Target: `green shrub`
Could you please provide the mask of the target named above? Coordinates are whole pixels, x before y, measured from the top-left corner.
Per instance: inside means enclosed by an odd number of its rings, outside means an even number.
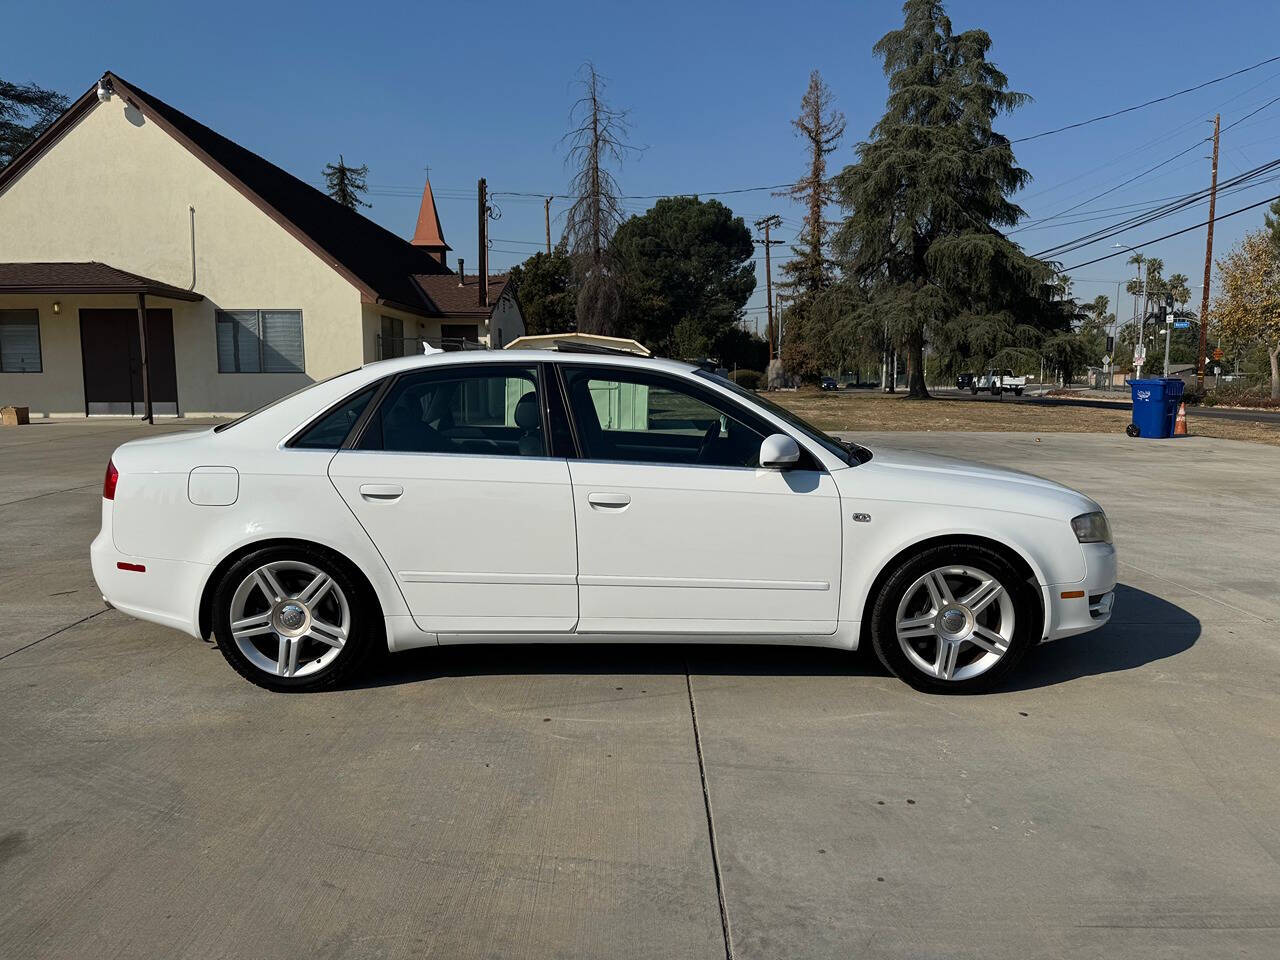
[[[763,380],[763,374],[759,371],[747,369],[739,369],[730,374],[730,379],[745,389],[754,390],[758,390]]]

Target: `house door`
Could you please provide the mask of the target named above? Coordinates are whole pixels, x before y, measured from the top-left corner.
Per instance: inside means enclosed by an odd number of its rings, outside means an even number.
[[[86,410],[87,415],[144,415],[141,355],[137,311],[130,309],[81,309],[80,324]],[[148,340],[148,359],[153,410],[157,415],[174,415],[178,413],[172,315],[169,309],[148,309],[147,314]]]

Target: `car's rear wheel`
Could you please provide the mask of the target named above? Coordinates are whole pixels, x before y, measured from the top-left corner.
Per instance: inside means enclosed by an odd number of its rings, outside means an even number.
[[[334,685],[360,668],[378,637],[375,606],[367,591],[346,565],[328,553],[301,545],[263,548],[239,560],[228,569],[216,588],[213,600],[213,625],[217,646],[234,669],[255,684],[275,691],[316,689]]]
[[[871,613],[871,638],[876,654],[887,669],[918,690],[942,693],[970,693],[988,690],[1007,676],[1034,641],[1037,605],[1031,589],[1011,564],[995,550],[979,546],[956,545],[932,547],[900,564],[887,578],[877,597]]]

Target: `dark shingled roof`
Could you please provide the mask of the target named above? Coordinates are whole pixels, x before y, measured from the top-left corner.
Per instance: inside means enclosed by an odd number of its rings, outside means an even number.
[[[95,261],[83,262],[26,262],[0,263],[0,293],[47,293],[51,294],[100,293],[144,294],[188,301],[197,301],[203,299],[200,294],[156,280],[135,274]]]
[[[440,313],[448,315],[463,315],[489,318],[508,282],[508,275],[497,275],[489,277],[487,291],[488,305],[482,307],[479,302],[478,275],[465,275],[460,285],[458,275],[419,275],[414,278]]]

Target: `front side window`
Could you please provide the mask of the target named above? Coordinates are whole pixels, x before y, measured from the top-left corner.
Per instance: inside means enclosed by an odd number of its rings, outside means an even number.
[[[871,458],[870,451],[852,444],[847,444],[821,431],[786,408],[769,400],[763,396],[747,389],[734,382],[707,371],[697,370],[695,375],[714,380],[721,386],[766,409],[775,416],[838,458],[851,464],[859,463]]]
[[[302,314],[300,310],[263,310],[217,311],[216,316],[218,367],[219,373],[302,373],[304,369]]]
[[[42,363],[38,313],[35,309],[25,310],[0,310],[0,373],[42,373]]]
[[[357,447],[394,452],[473,454],[508,456],[546,456],[537,370],[531,366],[497,366],[461,365],[450,368],[402,376],[391,388],[367,423]]]
[[[641,371],[592,366],[563,367],[564,381],[584,458],[596,460],[753,468],[758,466],[760,446],[765,436],[757,424],[749,424],[701,391],[670,378]]]

